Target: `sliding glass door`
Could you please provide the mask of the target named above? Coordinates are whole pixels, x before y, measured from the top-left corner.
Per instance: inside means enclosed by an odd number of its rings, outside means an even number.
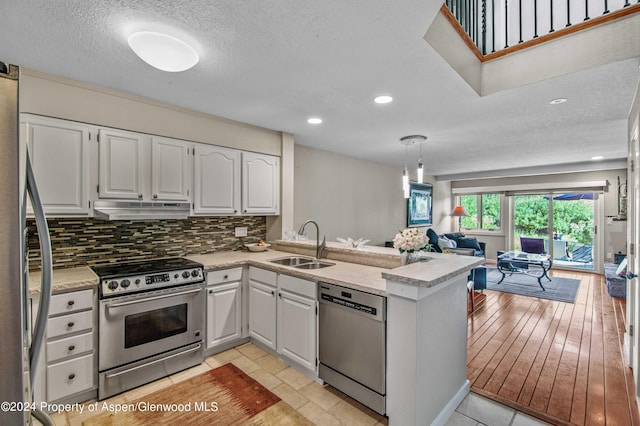
[[[514,233],[514,250],[532,253],[546,253],[545,242],[548,238],[549,232],[549,206],[548,197],[543,195],[517,195],[513,197],[514,199],[514,219],[513,223]]]
[[[513,244],[515,250],[533,253],[548,253],[552,258],[555,266],[560,266],[592,270],[594,266],[593,257],[594,249],[594,193],[555,193],[553,194],[517,195],[513,196],[513,231],[514,239]]]

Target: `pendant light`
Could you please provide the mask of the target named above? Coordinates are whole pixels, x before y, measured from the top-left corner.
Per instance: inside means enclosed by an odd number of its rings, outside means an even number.
[[[423,183],[424,177],[424,169],[422,160],[422,156],[421,143],[427,139],[426,136],[420,135],[410,135],[400,138],[400,142],[405,146],[405,167],[404,167],[402,180],[403,184],[404,197],[409,199],[409,176],[407,167],[406,163],[407,157],[407,147],[416,143],[420,143],[420,156],[418,164],[417,175],[417,183]]]
[[[417,177],[418,183],[423,183],[424,181],[424,171],[422,159],[422,150],[421,148],[422,146],[420,142],[420,155],[418,165],[417,173]]]

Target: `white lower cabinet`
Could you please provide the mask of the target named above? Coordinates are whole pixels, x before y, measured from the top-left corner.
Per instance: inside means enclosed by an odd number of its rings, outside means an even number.
[[[249,323],[250,337],[258,341],[269,348],[276,350],[276,297],[277,275],[275,272],[263,270],[258,268],[250,267],[249,278]]]
[[[310,370],[315,370],[316,366],[316,304],[315,300],[297,295],[283,290],[279,290],[278,297],[278,319],[277,342],[277,352],[295,361]]]
[[[97,368],[95,355],[96,349],[96,332],[94,301],[93,290],[83,290],[75,292],[53,295],[51,300],[46,337],[46,400],[50,402],[60,401],[79,393],[96,389]]]
[[[242,337],[242,268],[235,268],[230,270],[216,271],[207,273],[207,349],[213,348],[217,346],[237,340]]]
[[[316,371],[317,363],[317,309],[316,286],[315,282],[273,272],[250,267],[250,316],[249,323],[251,338],[276,351],[296,364],[311,371]]]

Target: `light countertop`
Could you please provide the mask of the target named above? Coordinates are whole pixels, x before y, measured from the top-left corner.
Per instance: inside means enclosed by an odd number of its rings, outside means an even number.
[[[314,281],[322,281],[376,294],[386,295],[386,281],[390,280],[422,287],[432,287],[444,282],[453,277],[484,263],[484,258],[434,253],[424,253],[425,261],[401,266],[397,250],[390,248],[366,246],[362,249],[348,248],[339,243],[327,243],[327,258],[322,260],[332,262],[336,265],[321,269],[307,270],[270,263],[269,259],[290,256],[294,253],[315,256],[315,242],[305,241],[278,241],[269,249],[263,252],[234,251],[200,255],[187,256],[187,258],[203,264],[207,271],[249,265]],[[53,270],[53,294],[97,287],[99,279],[88,266]],[[40,288],[40,271],[29,272],[30,293],[38,293]]]

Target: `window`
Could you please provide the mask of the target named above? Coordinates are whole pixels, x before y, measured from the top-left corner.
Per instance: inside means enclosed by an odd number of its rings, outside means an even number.
[[[470,215],[461,217],[461,229],[499,230],[501,227],[501,194],[474,194],[472,195],[460,195],[460,203]]]

